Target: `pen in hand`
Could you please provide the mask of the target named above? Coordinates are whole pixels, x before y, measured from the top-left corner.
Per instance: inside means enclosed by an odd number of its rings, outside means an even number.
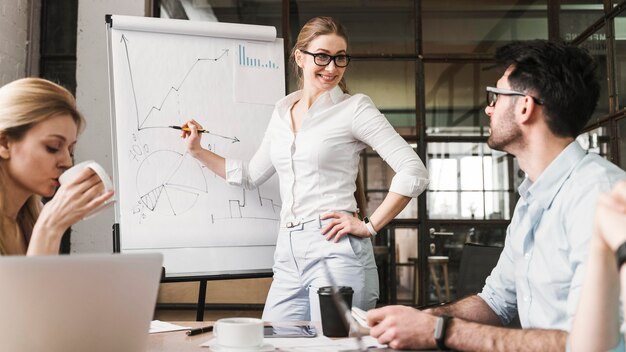
[[[204,333],[213,331],[213,326],[204,326],[206,327],[195,328],[187,331],[186,334],[189,336],[191,336]]]
[[[191,129],[187,127],[173,126],[169,126],[169,128],[177,129],[178,130],[182,130],[188,132],[192,131],[191,130]],[[198,133],[209,133],[209,131],[205,129],[197,129]]]

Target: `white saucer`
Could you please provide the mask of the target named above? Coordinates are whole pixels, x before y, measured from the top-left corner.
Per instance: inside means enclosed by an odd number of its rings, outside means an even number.
[[[216,343],[209,346],[212,351],[221,352],[263,352],[274,351],[275,349],[273,345],[267,343],[263,343],[262,345],[257,347],[251,348],[244,347],[244,348],[225,346],[221,346]]]

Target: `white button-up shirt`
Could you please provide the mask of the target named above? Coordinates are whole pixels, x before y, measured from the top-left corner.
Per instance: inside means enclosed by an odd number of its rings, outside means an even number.
[[[290,108],[302,97],[302,91],[295,92],[282,99],[277,103],[260,147],[249,162],[226,158],[226,179],[229,183],[251,189],[265,182],[274,172],[278,173],[282,203],[281,222],[312,219],[327,211],[356,211],[357,207],[354,196],[360,152],[369,145],[387,162],[396,173],[392,180],[389,191],[409,197],[416,197],[428,186],[428,174],[423,163],[409,145],[393,128],[382,113],[377,109],[369,97],[359,94],[353,96],[343,93],[338,86],[320,95],[309,109],[298,133],[293,133]]]
[[[557,329],[569,331],[575,313],[583,282],[583,277],[589,242],[592,236],[594,212],[598,196],[610,190],[617,181],[626,178],[626,173],[615,165],[593,153],[587,154],[575,140],[558,155],[534,183],[526,178],[519,188],[520,197],[507,232],[505,246],[497,265],[487,279],[483,290],[479,295],[506,324],[518,314],[523,328]]]

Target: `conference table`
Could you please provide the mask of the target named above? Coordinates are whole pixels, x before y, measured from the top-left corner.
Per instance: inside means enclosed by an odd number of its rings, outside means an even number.
[[[150,334],[148,340],[148,352],[198,352],[202,351],[207,352],[212,351],[208,348],[199,346],[212,338],[212,333],[206,333],[193,336],[187,336],[185,330],[180,331],[175,331]],[[170,322],[174,324],[194,328],[210,325],[213,323],[211,322],[179,321],[177,322]],[[392,349],[368,349],[368,351],[397,351]]]

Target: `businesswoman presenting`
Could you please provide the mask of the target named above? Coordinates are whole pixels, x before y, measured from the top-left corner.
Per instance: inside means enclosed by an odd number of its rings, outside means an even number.
[[[417,197],[428,185],[428,174],[422,162],[405,140],[397,133],[368,97],[361,94],[352,96],[346,93],[343,76],[350,61],[347,51],[347,36],[343,27],[331,17],[317,17],[308,21],[301,30],[291,56],[301,88],[277,102],[260,148],[249,162],[223,158],[201,147],[197,130],[202,127],[195,121],[189,121],[182,127],[189,127],[190,132],[183,131],[189,153],[230,184],[253,188],[263,183],[274,173],[278,173],[282,203],[280,228],[274,259],[274,275],[262,319],[270,321],[319,320],[316,316],[311,317],[310,296],[317,296],[317,288],[328,284],[320,258],[325,258],[338,285],[353,287],[353,305],[366,309],[374,308],[379,293],[377,272],[370,237],[395,217],[408,203],[412,197]],[[362,221],[356,216],[357,204],[354,196],[360,152],[369,145],[396,171],[388,195],[376,211]]]
[[[85,170],[74,180],[59,186],[58,177],[73,164],[72,156],[78,133],[84,122],[82,115],[77,111],[74,96],[64,88],[47,80],[36,78],[24,78],[10,83],[0,88],[0,255],[29,255],[58,254],[62,235],[68,227],[77,222],[112,197],[112,191],[103,194],[104,186],[98,176],[90,169]],[[41,197],[53,197],[44,207],[41,202]]]

